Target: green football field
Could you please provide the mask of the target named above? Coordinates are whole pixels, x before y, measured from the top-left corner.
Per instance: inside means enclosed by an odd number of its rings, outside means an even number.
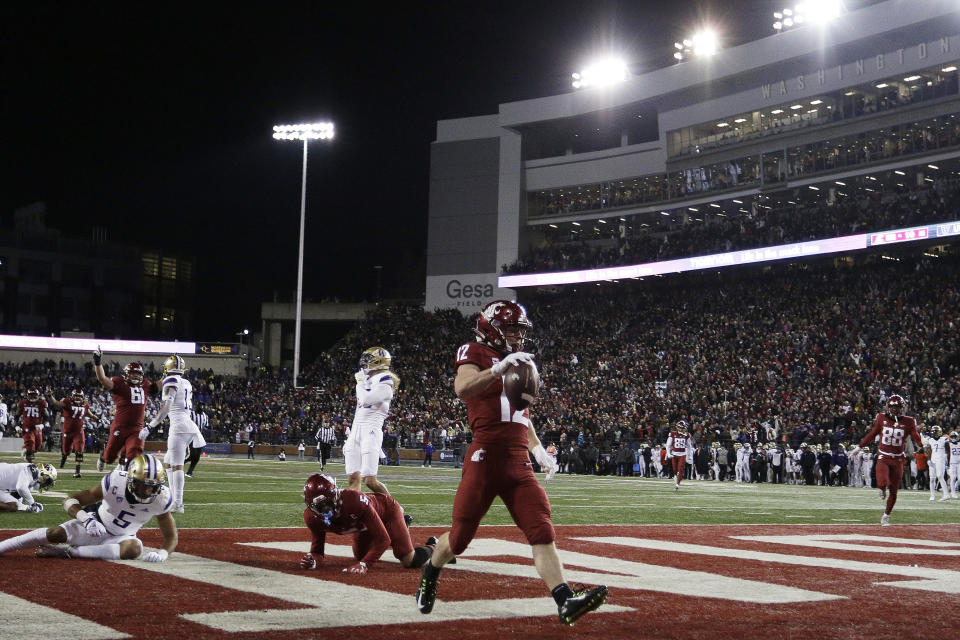
[[[685,480],[679,492],[674,492],[672,480],[563,475],[546,485],[556,525],[654,524],[878,524],[884,505],[877,490]],[[186,480],[185,513],[175,515],[180,528],[217,528],[302,526],[302,485],[307,477],[320,469],[316,462],[208,458],[201,461],[194,478]],[[380,478],[419,526],[449,526],[460,471],[447,467],[423,469],[418,466],[380,467]],[[67,493],[90,487],[102,477],[87,461],[82,479],[73,479],[69,460],[54,489],[38,496],[47,508],[40,515],[21,512],[0,514],[0,529],[22,529],[56,525],[65,519],[60,503]],[[895,524],[960,524],[960,501],[930,502],[928,491],[901,491],[893,516]],[[499,499],[490,510],[483,524],[508,524],[512,521]],[[330,463],[326,469],[345,487],[342,464]],[[37,460],[58,465],[59,455],[43,453]],[[21,462],[17,454],[0,454],[0,462]]]

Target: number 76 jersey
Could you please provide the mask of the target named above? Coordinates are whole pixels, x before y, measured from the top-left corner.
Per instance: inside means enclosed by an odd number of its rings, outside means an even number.
[[[878,413],[875,419],[873,428],[861,441],[860,446],[863,447],[877,440],[879,454],[892,457],[903,457],[907,437],[912,437],[917,447],[921,447],[921,439],[917,430],[915,418],[909,416],[897,417],[888,415],[884,413]]]

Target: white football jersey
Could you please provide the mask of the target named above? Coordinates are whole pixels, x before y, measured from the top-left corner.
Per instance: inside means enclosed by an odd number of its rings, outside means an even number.
[[[378,371],[357,384],[357,407],[352,426],[370,426],[381,427],[388,415],[395,386],[395,380],[393,374]],[[374,402],[364,402],[371,397],[380,401]]]
[[[947,449],[950,445],[949,436],[943,435],[938,439],[930,438],[927,443],[931,448],[930,460],[941,464],[946,462],[947,454]]]
[[[193,391],[191,382],[178,375],[170,375],[163,379],[161,397],[165,398],[168,393],[173,393],[173,400],[168,413],[171,433],[193,432],[198,429],[193,419],[193,403],[192,399]]]
[[[960,465],[960,443],[949,443],[950,457],[950,462],[951,466]]]
[[[14,464],[4,463],[0,463],[0,491],[11,492],[17,491],[24,503],[28,505],[33,504],[34,500],[32,496],[32,491],[38,491],[40,487],[38,482],[34,480],[32,472],[30,470],[31,463],[18,463]]]
[[[101,484],[103,499],[97,513],[100,520],[111,536],[133,535],[153,517],[170,511],[174,507],[173,494],[165,484],[152,503],[130,503],[126,496],[127,472],[116,469],[103,477]]]

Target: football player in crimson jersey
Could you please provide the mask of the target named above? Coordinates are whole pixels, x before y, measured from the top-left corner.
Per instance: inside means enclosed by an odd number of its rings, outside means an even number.
[[[327,475],[315,474],[309,477],[304,487],[304,500],[307,507],[303,514],[305,523],[313,535],[310,552],[301,558],[300,565],[302,569],[313,569],[324,560],[326,533],[330,532],[342,535],[353,534],[353,554],[356,562],[343,570],[346,574],[366,574],[369,567],[380,559],[387,547],[391,547],[396,558],[407,568],[420,568],[433,554],[433,546],[426,545],[414,548],[403,515],[403,509],[391,495],[379,493],[366,494],[352,489],[339,490],[334,479]]]
[[[528,408],[521,411],[511,406],[503,388],[503,375],[514,365],[533,362],[533,355],[523,352],[527,330],[532,326],[523,307],[513,302],[495,301],[485,306],[476,319],[476,341],[463,344],[456,354],[454,392],[466,404],[469,423],[475,437],[465,456],[461,481],[454,501],[452,529],[441,536],[431,560],[425,564],[416,598],[420,613],[429,614],[434,605],[440,571],[444,565],[466,549],[493,500],[499,496],[531,546],[536,568],[556,601],[561,622],[571,625],[582,615],[599,607],[607,597],[607,587],[601,586],[574,592],[563,579],[563,570],[555,545],[548,498],[534,475],[529,457],[530,452],[546,471],[548,481],[557,470],[556,461],[547,454],[532,427]]]
[[[862,440],[854,452],[877,440],[878,448],[876,467],[876,482],[886,499],[886,508],[881,520],[881,526],[890,526],[890,515],[897,498],[897,494],[902,478],[905,455],[906,437],[912,438],[918,450],[922,445],[921,438],[914,417],[902,416],[905,406],[905,400],[899,395],[892,395],[887,402],[886,412],[877,413],[873,428]],[[885,495],[889,489],[889,496]]]
[[[88,415],[101,421],[101,415],[91,410],[90,406],[82,389],[77,386],[70,395],[58,400],[49,392],[48,397],[51,406],[62,411],[61,425],[62,429],[61,446],[61,462],[59,466],[63,468],[70,453],[75,455],[75,469],[74,478],[81,478],[80,470],[85,446],[84,420]]]
[[[16,412],[22,419],[22,435],[25,447],[26,462],[32,463],[36,452],[42,447],[42,434],[44,422],[47,418],[48,405],[46,401],[42,398],[38,389],[34,387],[29,387],[25,398],[18,401]]]
[[[680,483],[683,477],[686,462],[687,452],[687,448],[692,445],[689,436],[686,420],[679,420],[676,424],[674,430],[670,432],[666,443],[667,457],[672,459],[672,464],[675,476],[675,491],[679,490]]]
[[[142,365],[137,362],[128,363],[123,371],[123,376],[106,377],[102,364],[102,353],[100,348],[93,353],[95,373],[102,386],[113,394],[116,412],[111,424],[107,443],[97,463],[98,470],[103,470],[105,463],[113,465],[122,449],[126,460],[132,460],[142,454],[145,442],[140,437],[140,432],[144,425],[146,394],[155,395],[159,392],[155,384],[144,378]]]

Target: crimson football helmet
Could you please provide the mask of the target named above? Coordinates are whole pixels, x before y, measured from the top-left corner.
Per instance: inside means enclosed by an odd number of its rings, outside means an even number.
[[[305,483],[303,493],[305,503],[311,512],[327,521],[338,515],[341,505],[341,492],[333,478],[329,475],[316,473],[310,476]]]
[[[123,373],[123,377],[126,381],[126,382],[132,386],[138,386],[142,384],[144,377],[143,366],[138,362],[132,362],[125,366]]]
[[[890,397],[887,401],[887,412],[895,416],[901,416],[905,407],[905,402],[901,395],[895,394]]]
[[[683,434],[687,433],[688,428],[688,424],[685,420],[681,419],[676,423],[675,427],[678,432]]]
[[[522,352],[526,341],[526,333],[532,326],[523,306],[514,302],[499,300],[487,304],[477,316],[475,332],[478,341],[486,344],[503,353]]]
[[[29,387],[26,393],[26,398],[31,401],[39,400],[40,396],[40,393],[38,389],[34,387]]]
[[[85,396],[84,391],[80,388],[75,388],[71,394],[71,399],[74,404],[83,404],[85,401]]]

